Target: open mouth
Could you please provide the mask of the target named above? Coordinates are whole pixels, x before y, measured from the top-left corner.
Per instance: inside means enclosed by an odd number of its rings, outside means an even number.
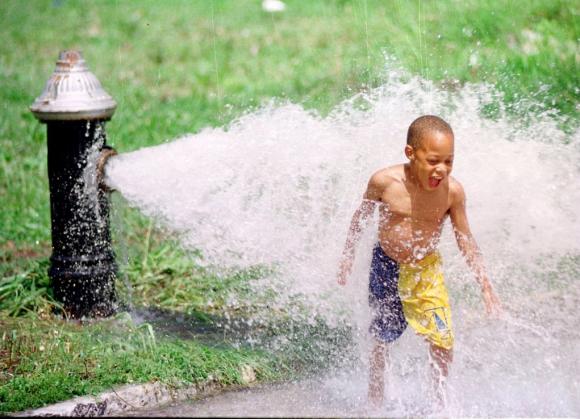
[[[430,187],[435,188],[439,186],[439,185],[442,181],[443,180],[439,178],[429,177],[429,185]]]

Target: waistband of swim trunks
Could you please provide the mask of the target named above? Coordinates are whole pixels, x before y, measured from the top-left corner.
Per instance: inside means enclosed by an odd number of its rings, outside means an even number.
[[[441,263],[441,257],[440,252],[436,251],[429,254],[420,260],[409,263],[403,263],[399,265],[403,268],[410,270],[423,270],[433,265]]]

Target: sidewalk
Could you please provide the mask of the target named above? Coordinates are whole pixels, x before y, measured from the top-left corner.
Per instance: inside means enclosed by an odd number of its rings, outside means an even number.
[[[205,383],[183,388],[175,388],[158,382],[138,385],[127,385],[114,390],[108,391],[95,396],[85,396],[43,407],[20,412],[12,413],[11,416],[18,417],[66,416],[83,417],[108,416],[120,415],[124,412],[152,409],[171,403],[189,400],[202,395],[207,395],[218,392],[224,387],[214,381]]]

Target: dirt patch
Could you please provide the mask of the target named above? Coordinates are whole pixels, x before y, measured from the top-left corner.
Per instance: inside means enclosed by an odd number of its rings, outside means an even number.
[[[12,241],[10,240],[0,246],[0,263],[6,263],[20,259],[32,259],[45,258],[50,256],[51,245],[47,243],[40,243],[33,246],[27,246],[19,247]]]

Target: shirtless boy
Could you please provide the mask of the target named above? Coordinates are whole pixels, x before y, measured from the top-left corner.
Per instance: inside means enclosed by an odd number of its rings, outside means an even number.
[[[351,272],[357,244],[367,221],[378,207],[379,213],[378,242],[374,248],[369,278],[369,300],[373,313],[370,331],[376,341],[370,357],[369,399],[376,406],[382,405],[384,394],[384,372],[390,344],[400,337],[408,324],[428,342],[435,395],[438,402],[445,403],[445,382],[453,356],[453,336],[450,307],[441,267],[440,255],[437,251],[443,223],[449,214],[458,246],[481,287],[486,310],[490,314],[499,310],[499,301],[488,279],[479,250],[470,230],[466,213],[464,190],[459,182],[450,176],[454,155],[454,135],[450,126],[439,117],[428,115],[417,118],[409,127],[405,152],[409,162],[380,170],[372,175],[362,201],[352,218],[338,272],[338,283],[344,285]]]

